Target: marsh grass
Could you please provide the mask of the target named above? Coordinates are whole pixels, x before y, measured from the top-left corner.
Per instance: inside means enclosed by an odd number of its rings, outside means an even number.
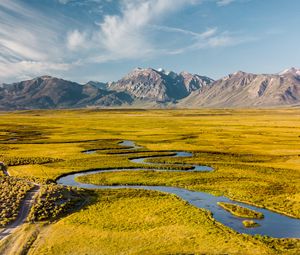
[[[162,162],[167,164],[166,168],[183,167],[179,164],[199,164],[213,167],[214,171],[210,173],[137,171],[133,172],[103,173],[83,181],[106,184],[164,185],[182,187],[192,190],[208,192],[269,209],[295,217],[300,217],[300,109],[247,110],[142,110],[113,110],[27,111],[11,113],[2,113],[0,121],[0,154],[4,161],[20,162],[9,167],[8,171],[12,176],[48,183],[67,173],[97,169],[149,168],[149,165],[133,164],[128,158],[146,155],[157,155],[174,151],[186,151],[193,152],[193,158],[152,158],[147,160],[158,163],[150,167],[159,167]],[[79,226],[66,220],[72,215],[49,227],[50,233],[56,233],[57,237],[53,234],[49,235],[48,254],[68,243],[73,246],[81,235],[86,236],[79,243],[94,252],[96,247],[103,246],[103,253],[115,250],[115,243],[130,253],[129,244],[136,247],[135,253],[148,253],[140,247],[150,244],[153,253],[155,246],[160,253],[193,253],[188,236],[195,238],[199,253],[240,253],[232,248],[237,242],[252,250],[250,237],[244,242],[237,239],[232,231],[226,232],[228,246],[222,241],[216,242],[220,228],[218,224],[208,225],[209,236],[198,233],[199,225],[192,230],[181,226],[177,228],[167,224],[165,228],[158,227],[152,231],[122,232],[114,228],[98,231],[86,222]],[[123,207],[115,206],[102,215],[100,220],[114,222],[110,216],[114,213],[126,221],[123,215],[128,205],[142,205],[145,211],[153,207],[150,197],[145,204],[131,197],[126,200],[122,200],[123,193],[119,193],[119,200]],[[276,241],[269,239],[261,239],[257,237],[258,247],[265,244],[284,254],[299,254],[299,240]],[[95,218],[98,212],[92,208],[109,208],[109,204],[97,198],[95,203],[84,211],[76,213],[76,217],[86,217],[89,211]],[[123,140],[133,140],[144,148],[137,151],[125,150],[117,144]],[[131,207],[132,222],[142,212]],[[87,155],[81,151],[99,148],[95,154]],[[168,208],[171,213],[178,204],[172,202]],[[179,207],[186,213],[193,211],[191,207]],[[163,241],[165,237],[171,238],[170,246]],[[261,254],[254,247],[253,253]],[[205,245],[206,241],[214,250]],[[68,239],[60,239],[64,234]],[[143,230],[143,221],[139,227]],[[71,230],[72,236],[67,235]]]
[[[174,195],[168,195],[160,192],[141,190],[125,189],[121,190],[103,190],[97,191],[92,203],[86,208],[63,219],[41,233],[31,254],[149,254],[213,254],[217,253],[238,254],[272,254],[272,250],[266,244],[251,237],[238,234],[214,221],[208,212],[189,205]]]
[[[253,220],[245,220],[244,219],[243,224],[246,228],[253,228],[261,226],[256,222]]]
[[[265,216],[261,213],[236,204],[231,203],[219,202],[217,204],[225,210],[236,216],[244,218],[263,219],[264,217]],[[245,222],[247,222],[246,220]]]

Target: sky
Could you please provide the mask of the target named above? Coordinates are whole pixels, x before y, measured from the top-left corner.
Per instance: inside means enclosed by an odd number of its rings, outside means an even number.
[[[239,70],[255,73],[276,73],[291,67],[300,67],[300,0],[295,0],[0,0],[0,84],[29,79],[43,75],[50,75],[82,83],[92,80],[105,82],[117,80],[136,67],[172,70],[176,72],[187,71],[217,79]]]

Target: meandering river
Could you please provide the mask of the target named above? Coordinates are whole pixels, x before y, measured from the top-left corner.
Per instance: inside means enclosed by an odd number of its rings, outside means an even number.
[[[229,227],[240,233],[255,235],[256,234],[265,235],[277,238],[300,238],[300,220],[290,217],[265,209],[239,202],[234,201],[223,196],[215,196],[205,192],[191,191],[186,189],[173,187],[159,186],[104,186],[77,182],[76,178],[80,176],[106,172],[131,171],[134,169],[115,169],[111,170],[97,170],[66,175],[58,179],[56,183],[68,186],[91,189],[116,189],[125,188],[151,190],[174,194],[198,208],[208,209],[216,220],[224,225]],[[245,228],[242,223],[246,218],[243,218],[235,216],[218,206],[217,202],[225,202],[234,203],[253,210],[260,212],[264,214],[264,219],[256,219],[254,220],[261,225],[255,228]],[[125,141],[120,144],[127,150],[133,150],[141,148],[131,141]],[[212,167],[197,165],[192,165],[191,171],[201,172],[206,171],[212,171]],[[181,151],[175,151],[173,156],[159,156],[162,157],[191,157],[192,153]],[[132,162],[152,165],[153,163],[144,161],[149,158],[154,158],[147,156],[149,157],[131,159]],[[92,154],[96,152],[96,150],[83,151],[88,154]],[[168,171],[161,169],[152,169],[150,170],[163,171]],[[138,168],[135,171],[146,169]]]

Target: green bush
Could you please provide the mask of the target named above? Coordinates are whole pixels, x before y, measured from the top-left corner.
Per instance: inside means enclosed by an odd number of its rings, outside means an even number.
[[[33,187],[33,185],[13,177],[2,176],[4,177],[0,177],[0,226],[4,226],[15,220],[18,214],[20,206],[22,201],[25,197],[26,193]]]
[[[264,215],[262,213],[243,207],[236,204],[222,202],[218,202],[218,205],[227,211],[228,211],[232,214],[239,217],[248,218],[260,219],[264,218]]]
[[[50,221],[58,218],[68,212],[75,207],[83,202],[83,197],[80,191],[75,189],[54,184],[48,184],[42,186],[38,197],[36,202],[32,208],[29,216],[29,220],[34,222],[35,221],[44,221],[48,220]]]

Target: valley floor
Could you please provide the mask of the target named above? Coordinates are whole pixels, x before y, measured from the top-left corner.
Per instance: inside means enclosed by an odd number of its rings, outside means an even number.
[[[277,239],[239,234],[215,221],[209,212],[194,207],[174,196],[153,191],[131,190],[101,190],[87,193],[59,188],[54,182],[59,176],[78,171],[94,169],[134,168],[136,167],[149,168],[147,164],[142,165],[131,162],[130,158],[135,157],[164,155],[174,151],[188,151],[193,153],[193,157],[173,158],[163,157],[150,159],[155,164],[165,163],[165,169],[174,168],[183,169],[182,164],[200,164],[214,167],[214,172],[132,172],[102,173],[95,177],[96,182],[105,185],[155,185],[181,187],[192,190],[203,191],[262,207],[300,219],[300,110],[296,109],[267,110],[103,110],[29,111],[6,113],[0,113],[0,158],[8,167],[8,171],[11,176],[40,183],[44,195],[37,201],[46,201],[33,208],[31,219],[32,224],[24,227],[0,243],[0,252],[15,254],[24,251],[30,254],[223,254],[300,254],[300,241],[296,239]],[[133,140],[143,147],[136,151],[122,150],[118,144],[122,140]],[[1,202],[9,203],[5,199],[5,193],[1,189],[0,194]],[[97,149],[96,154],[81,153],[83,151]],[[19,252],[11,243],[19,243]],[[4,215],[0,207],[0,217]]]

